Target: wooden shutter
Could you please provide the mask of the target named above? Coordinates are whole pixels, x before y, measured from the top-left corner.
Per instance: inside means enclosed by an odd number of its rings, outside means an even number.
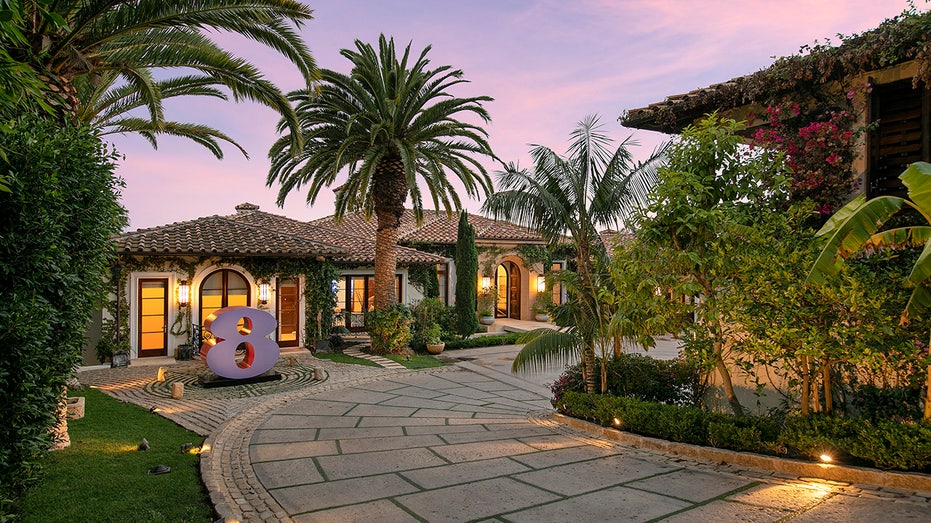
[[[869,151],[870,168],[867,191],[869,198],[884,195],[906,196],[906,190],[898,177],[910,163],[928,160],[928,88],[913,89],[911,79],[873,87],[871,102],[871,111],[872,121],[879,120],[879,127],[870,134]]]

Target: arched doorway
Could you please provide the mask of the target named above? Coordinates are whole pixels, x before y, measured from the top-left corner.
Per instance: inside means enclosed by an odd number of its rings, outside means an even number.
[[[199,316],[201,324],[211,314],[221,308],[231,306],[250,306],[251,288],[245,277],[236,271],[229,269],[220,269],[207,276],[200,285]]]
[[[521,291],[521,279],[519,267],[514,263],[510,261],[505,261],[496,268],[496,287],[498,298],[495,313],[495,317],[521,319],[521,305],[520,301]]]

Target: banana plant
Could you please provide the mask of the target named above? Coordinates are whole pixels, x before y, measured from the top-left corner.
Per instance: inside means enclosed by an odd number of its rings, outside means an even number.
[[[931,307],[931,163],[919,162],[909,165],[900,177],[908,191],[908,198],[892,196],[881,196],[867,200],[864,195],[859,196],[837,211],[816,234],[816,238],[826,238],[827,242],[810,270],[806,281],[815,283],[824,282],[826,277],[837,273],[845,259],[858,252],[889,248],[924,247],[906,279],[914,288],[901,317],[903,324]],[[881,231],[884,223],[904,208],[914,209],[923,219],[926,224],[905,226]],[[929,363],[924,412],[924,421],[931,421],[931,365]]]

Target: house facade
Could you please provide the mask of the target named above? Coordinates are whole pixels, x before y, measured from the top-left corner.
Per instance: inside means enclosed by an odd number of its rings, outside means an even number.
[[[330,217],[308,223],[261,211],[258,206],[246,203],[236,206],[235,214],[207,217],[124,233],[114,238],[117,254],[111,286],[110,303],[90,329],[84,359],[85,365],[103,359],[115,350],[129,349],[130,359],[176,355],[179,346],[190,342],[213,311],[230,306],[248,306],[268,311],[277,321],[276,331],[269,335],[282,347],[306,346],[329,335],[331,326],[344,326],[352,331],[364,329],[364,313],[372,308],[376,224],[359,215],[350,215],[338,224]],[[538,250],[544,244],[534,233],[510,224],[470,215],[479,233],[477,241],[488,274],[480,274],[476,285],[480,288],[485,277],[507,292],[499,303],[499,316],[531,319],[530,304],[538,292],[538,276],[546,272],[542,264],[530,262],[524,253]],[[455,246],[458,217],[429,212],[419,227],[409,210],[402,221],[402,239],[399,243],[396,294],[401,303],[413,305],[425,296],[416,276],[425,272],[438,277],[441,301],[453,305],[456,277],[451,248]]]
[[[763,116],[768,106],[790,97],[798,101],[802,115],[817,105],[830,106],[833,100],[838,111],[855,106],[858,119],[855,128],[864,130],[855,144],[855,154],[850,166],[859,181],[854,192],[864,192],[869,197],[888,195],[905,196],[906,192],[898,177],[911,162],[931,160],[931,89],[931,55],[925,50],[926,28],[931,26],[931,13],[907,14],[888,20],[875,29],[847,38],[838,47],[815,46],[803,54],[780,58],[770,67],[757,72],[682,94],[673,95],[644,107],[627,110],[620,119],[621,124],[628,127],[674,134],[712,112],[748,123],[748,134],[768,124]]]

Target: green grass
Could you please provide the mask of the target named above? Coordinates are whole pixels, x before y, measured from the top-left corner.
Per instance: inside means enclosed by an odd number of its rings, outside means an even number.
[[[438,367],[446,365],[448,364],[431,355],[417,354],[416,353],[411,356],[411,360],[408,361],[405,356],[391,355],[384,356],[404,366],[409,369],[413,370]]]
[[[95,389],[88,388],[74,394],[86,397],[85,418],[68,422],[71,444],[69,448],[50,453],[45,463],[46,476],[25,496],[21,507],[25,522],[64,522],[83,521],[106,522],[210,522],[213,518],[213,510],[199,475],[199,456],[179,450],[182,444],[189,443],[199,446],[203,438],[144,408],[116,400]],[[159,475],[147,475],[148,469],[160,464],[170,467],[171,473]],[[151,446],[149,451],[137,451],[137,445],[145,437]]]
[[[363,365],[376,367],[380,367],[375,363],[365,359],[350,356],[339,353],[316,353],[315,357],[338,363]]]

